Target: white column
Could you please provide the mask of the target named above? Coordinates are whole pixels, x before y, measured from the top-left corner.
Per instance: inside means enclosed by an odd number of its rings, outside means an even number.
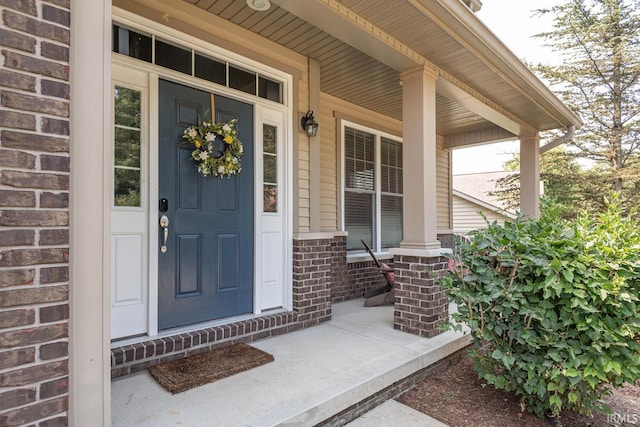
[[[520,208],[522,213],[531,217],[539,217],[540,184],[540,172],[539,168],[540,158],[539,141],[540,139],[538,135],[521,136],[520,141]]]
[[[423,251],[439,250],[441,243],[437,240],[436,177],[436,75],[423,68],[406,72],[400,75],[403,87],[403,240],[400,245],[401,250],[412,250]]]
[[[71,2],[70,88],[71,92],[70,131],[71,148],[70,193],[70,379],[69,424],[73,426],[110,426],[110,360],[109,353],[110,331],[110,296],[108,235],[110,223],[108,204],[109,196],[104,191],[105,181],[110,175],[106,152],[111,149],[110,138],[111,109],[110,78],[111,0],[83,0]]]

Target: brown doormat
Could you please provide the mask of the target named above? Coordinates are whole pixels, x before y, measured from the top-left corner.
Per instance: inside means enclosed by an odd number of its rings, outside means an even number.
[[[158,383],[173,394],[179,393],[195,387],[209,383],[264,364],[274,361],[273,355],[242,343],[237,343],[196,354],[180,359],[155,365],[149,368],[150,373]]]

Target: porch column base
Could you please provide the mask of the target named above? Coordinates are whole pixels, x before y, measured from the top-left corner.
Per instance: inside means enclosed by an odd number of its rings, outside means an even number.
[[[293,311],[297,313],[297,319],[302,327],[310,327],[331,319],[332,299],[332,285],[342,287],[347,275],[346,252],[346,233],[340,232],[333,232],[325,233],[320,232],[316,233],[298,233],[293,236]]]
[[[423,250],[411,250],[400,248],[392,250],[394,257],[395,291],[394,314],[394,329],[429,338],[442,333],[440,327],[448,318],[448,299],[444,289],[436,284],[434,279],[445,274],[447,267],[447,260],[443,255],[451,249]]]

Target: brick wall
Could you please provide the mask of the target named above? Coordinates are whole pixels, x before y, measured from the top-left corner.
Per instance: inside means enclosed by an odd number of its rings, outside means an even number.
[[[69,241],[69,82],[70,0],[0,0],[0,51],[0,352],[0,426],[21,425],[55,426],[67,424],[68,395]]]
[[[387,283],[382,274],[377,268],[376,263],[372,260],[363,261],[348,262],[347,267],[347,279],[342,286],[334,286],[332,290],[333,293],[332,298],[333,302],[338,302],[345,301],[362,297],[365,291],[378,288],[385,287]],[[393,266],[392,260],[386,260],[379,259],[379,261],[387,264]]]
[[[426,337],[432,337],[442,332],[439,327],[448,319],[448,298],[443,288],[435,284],[434,277],[439,277],[446,273],[447,259],[440,257],[424,257],[397,255],[394,258],[395,286],[394,328],[406,332]]]
[[[332,247],[333,238],[305,239],[299,238],[293,240],[293,309],[298,315],[298,320],[303,327],[312,326],[331,319],[331,296],[332,262],[334,258]]]

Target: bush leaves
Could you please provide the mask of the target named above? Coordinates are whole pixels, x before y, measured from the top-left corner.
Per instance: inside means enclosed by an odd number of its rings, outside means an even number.
[[[599,408],[599,399],[608,393],[608,387],[637,382],[640,377],[640,316],[637,309],[640,291],[640,228],[635,212],[622,216],[618,198],[614,195],[603,213],[583,213],[570,222],[562,218],[558,209],[544,203],[540,219],[520,218],[512,222],[487,224],[489,228],[472,232],[470,240],[461,242],[450,273],[439,280],[458,307],[448,327],[460,330],[465,323],[470,327],[476,351],[472,354],[480,377],[497,388],[518,393],[524,406],[539,416],[559,416],[562,411],[571,407],[584,414]]]

